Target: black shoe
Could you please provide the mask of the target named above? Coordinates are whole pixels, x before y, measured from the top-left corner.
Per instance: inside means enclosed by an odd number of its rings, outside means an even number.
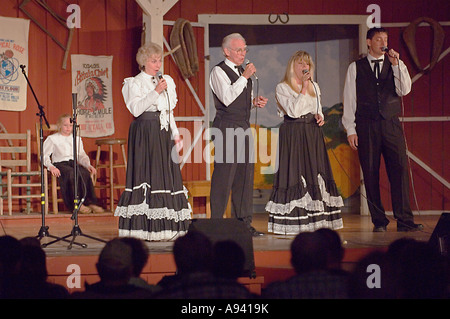
[[[254,227],[250,227],[250,232],[253,237],[257,237],[265,235],[264,234],[264,233],[257,231]]]
[[[387,227],[385,226],[374,226],[373,231],[374,232],[385,232],[387,231]]]
[[[410,232],[419,231],[424,229],[424,227],[422,224],[408,223],[397,223],[397,231],[400,232]]]

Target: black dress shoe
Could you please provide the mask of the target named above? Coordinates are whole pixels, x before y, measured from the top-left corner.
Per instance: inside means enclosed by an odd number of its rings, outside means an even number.
[[[374,226],[373,231],[374,232],[385,232],[387,231],[387,227],[385,226]]]
[[[408,223],[398,223],[397,226],[397,231],[400,232],[410,232],[419,231],[424,229],[424,227],[422,224]]]
[[[250,227],[250,232],[253,237],[257,237],[265,235],[264,234],[264,233],[257,231],[254,227]]]

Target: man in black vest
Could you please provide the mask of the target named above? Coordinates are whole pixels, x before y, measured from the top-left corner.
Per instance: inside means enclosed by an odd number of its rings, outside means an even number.
[[[211,72],[210,79],[210,84],[213,94],[216,111],[216,115],[212,125],[213,129],[215,150],[214,169],[211,182],[211,218],[222,218],[227,206],[229,196],[231,190],[231,203],[235,217],[245,222],[253,236],[259,236],[264,234],[257,231],[251,226],[253,211],[253,192],[254,164],[253,141],[249,122],[252,105],[258,107],[265,107],[268,98],[258,97],[253,99],[252,92],[252,82],[251,78],[256,72],[255,66],[251,63],[246,64],[245,69],[241,66],[244,62],[247,51],[246,41],[239,33],[233,33],[223,38],[222,47],[225,60],[214,67]]]
[[[409,179],[405,140],[402,127],[398,117],[401,112],[401,96],[407,95],[411,89],[411,80],[406,66],[399,58],[399,54],[392,49],[388,51],[387,46],[388,33],[384,28],[372,28],[367,33],[366,39],[369,51],[367,56],[351,63],[348,69],[344,89],[344,113],[342,122],[347,132],[348,141],[351,148],[358,151],[359,158],[364,178],[364,182],[367,194],[368,205],[374,227],[373,232],[385,232],[389,221],[386,217],[380,196],[379,175],[381,155],[383,155],[390,184],[392,204],[394,216],[397,221],[397,231],[414,231],[423,229],[423,225],[414,223],[409,200]]]

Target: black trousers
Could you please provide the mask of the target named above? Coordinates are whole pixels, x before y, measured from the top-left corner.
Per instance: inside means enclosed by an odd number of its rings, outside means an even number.
[[[212,127],[218,129],[217,134],[214,138],[215,154],[214,165],[214,169],[211,181],[211,218],[222,218],[227,206],[228,201],[231,191],[231,197],[232,213],[234,217],[242,220],[248,224],[252,222],[253,208],[254,163],[253,138],[248,126],[243,127],[235,123],[224,120],[215,120]]]
[[[408,166],[405,141],[401,124],[398,118],[372,120],[367,118],[356,117],[356,129],[358,137],[358,151],[359,159],[363,173],[365,187],[367,193],[368,205],[373,224],[377,227],[386,225],[390,222],[386,217],[384,208],[381,202],[379,179],[380,164],[382,155],[384,160],[389,181],[393,212],[394,216],[398,222],[404,222],[409,223],[413,221],[413,216],[410,205],[409,198],[409,181]]]
[[[54,163],[52,164],[59,169],[62,175],[59,178],[59,183],[61,190],[61,192],[65,206],[70,210],[68,211],[73,211],[74,207],[74,203],[75,197],[74,193],[75,185],[74,172],[73,168],[74,160],[67,161]],[[89,171],[84,167],[78,164],[78,181],[77,196],[80,201],[84,197],[85,199],[84,204],[86,205],[97,204],[97,199],[92,181],[90,177]]]

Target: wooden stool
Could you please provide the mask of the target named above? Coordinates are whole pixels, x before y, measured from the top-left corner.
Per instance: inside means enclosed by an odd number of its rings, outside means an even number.
[[[183,181],[184,185],[188,190],[188,200],[190,204],[192,209],[194,208],[193,201],[194,197],[206,197],[206,218],[211,218],[210,197],[211,182],[207,180],[199,180],[195,181]],[[224,217],[231,218],[231,205],[229,200],[224,216]]]
[[[118,138],[105,138],[103,139],[98,139],[94,142],[97,146],[96,163],[96,168],[97,172],[94,185],[96,184],[98,173],[98,168],[105,168],[109,169],[109,185],[104,185],[94,186],[97,188],[109,188],[110,194],[110,208],[111,212],[114,212],[114,189],[125,188],[125,185],[114,185],[114,168],[125,168],[126,171],[127,164],[127,160],[125,150],[126,139]],[[123,164],[114,164],[113,151],[113,145],[120,145],[122,153],[123,159]],[[101,149],[102,145],[107,145],[109,148],[109,163],[99,164]]]

